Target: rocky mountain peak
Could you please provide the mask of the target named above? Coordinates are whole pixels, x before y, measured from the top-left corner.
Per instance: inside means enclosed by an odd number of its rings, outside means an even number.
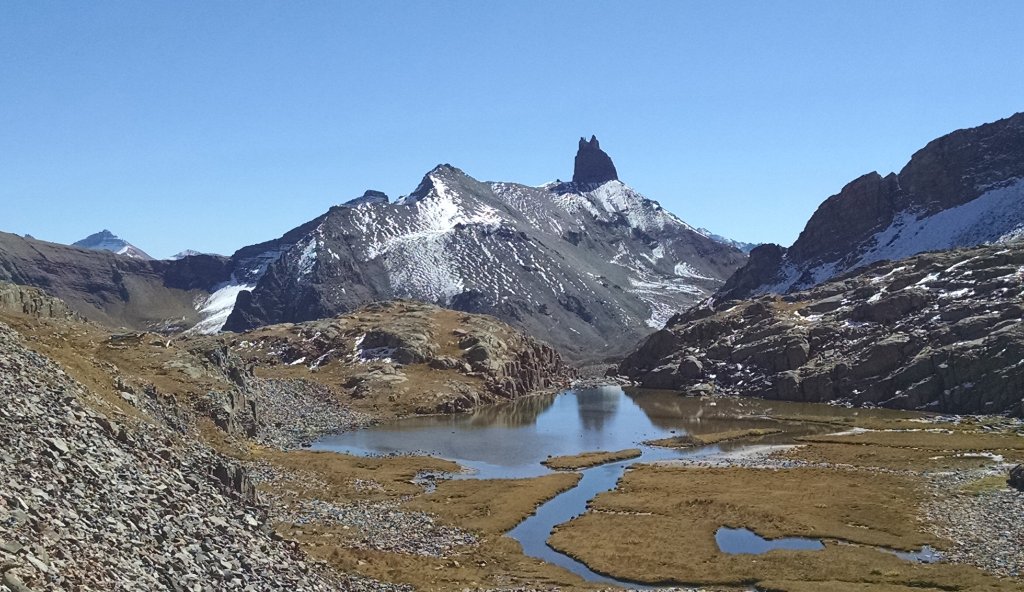
[[[573,178],[573,183],[588,184],[597,184],[618,179],[617,172],[611,158],[600,147],[598,139],[593,134],[589,141],[581,137],[579,143],[578,151],[576,155]]]
[[[150,260],[152,258],[142,250],[117,236],[107,229],[104,229],[85,238],[74,243],[73,246],[89,249],[109,251],[117,254],[137,259]]]
[[[443,189],[450,184],[456,184],[468,178],[464,171],[447,163],[443,163],[436,166],[424,175],[421,181],[414,191],[408,195],[398,198],[396,203],[400,205],[408,205],[416,202],[434,192],[436,193],[439,186]]]
[[[383,192],[369,189],[364,192],[362,196],[346,201],[341,205],[348,207],[353,207],[364,204],[373,204],[377,203],[386,204],[390,201],[389,197]]]

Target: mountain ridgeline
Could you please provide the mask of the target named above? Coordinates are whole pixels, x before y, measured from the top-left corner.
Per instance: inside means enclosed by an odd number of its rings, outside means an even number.
[[[0,235],[0,279],[39,287],[62,299],[87,318],[126,328],[199,333],[248,330],[268,324],[313,320],[347,312],[374,301],[407,298],[467,312],[489,314],[516,325],[557,348],[572,362],[618,359],[677,311],[709,297],[746,259],[744,252],[705,231],[697,230],[620,181],[615,166],[596,138],[580,139],[571,182],[554,182],[538,187],[506,182],[480,182],[452,165],[440,165],[426,174],[412,193],[395,201],[372,189],[269,241],[241,248],[230,257],[185,254],[170,261],[143,260],[124,250],[128,244],[107,232],[89,238],[81,249],[10,235]]]
[[[675,312],[708,297],[746,259],[740,250],[709,238],[619,181],[612,161],[595,139],[580,141],[572,182],[533,187],[514,183],[480,182],[451,165],[440,165],[426,175],[414,192],[394,202],[376,191],[336,207],[273,244],[247,250],[269,262],[261,273],[235,281],[245,286],[223,328],[238,332],[271,323],[303,321],[345,312],[373,300],[409,298],[469,312],[490,314],[518,325],[558,348],[575,361],[609,359],[621,355]]]

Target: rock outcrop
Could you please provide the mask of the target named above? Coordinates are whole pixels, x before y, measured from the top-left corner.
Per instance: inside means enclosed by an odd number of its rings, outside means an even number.
[[[266,384],[251,371],[254,366],[262,377],[281,376],[339,385],[343,394],[369,406],[382,399],[397,411],[429,413],[463,411],[478,405],[520,397],[537,391],[566,388],[576,374],[554,349],[491,317],[463,313],[413,301],[378,302],[337,317],[291,325],[268,326],[236,336],[218,338],[207,356],[226,373],[237,373],[240,363],[248,368],[245,391],[251,393]],[[249,412],[247,400],[232,394],[213,410],[226,430],[237,430],[253,417],[259,431],[258,402],[252,401],[253,411]]]
[[[47,295],[39,289],[0,281],[0,311],[40,318],[50,318],[72,320],[85,320],[81,316],[72,310],[61,300]]]
[[[937,139],[918,151],[898,174],[881,175],[874,171],[855,180],[820,205],[792,246],[786,250],[776,245],[754,249],[746,266],[731,277],[716,297],[722,300],[805,289],[876,261],[903,259],[921,252],[973,246],[1024,235],[1024,112],[996,122],[957,131]]]
[[[364,204],[386,204],[390,201],[387,195],[382,192],[374,190],[366,190],[362,196],[345,202],[341,205],[349,207],[355,207]]]
[[[1024,465],[1017,465],[1010,470],[1007,482],[1009,486],[1018,490],[1024,492]]]
[[[646,387],[714,391],[776,399],[817,402],[844,401],[855,404],[961,413],[995,413],[1024,414],[1024,329],[1020,291],[1024,261],[1024,243],[924,254],[896,262],[878,263],[862,271],[786,297],[767,295],[749,300],[716,302],[714,307],[696,307],[672,318],[663,330],[655,333],[621,363],[617,371]]]
[[[610,156],[601,149],[595,135],[588,141],[580,137],[578,151],[575,158],[572,182],[578,184],[599,184],[609,181],[618,180],[618,175]]]

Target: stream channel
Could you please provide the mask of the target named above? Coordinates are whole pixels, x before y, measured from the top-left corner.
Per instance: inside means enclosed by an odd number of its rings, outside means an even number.
[[[784,432],[757,439],[757,445],[791,443],[796,436],[836,430],[823,425],[773,421],[763,417],[772,409],[772,402],[754,399],[684,397],[672,392],[636,390],[607,386],[524,398],[462,414],[413,417],[322,438],[313,448],[357,455],[424,454],[454,461],[470,470],[453,478],[491,479],[530,478],[553,472],[540,463],[550,456],[576,455],[585,452],[640,448],[642,456],[585,469],[578,484],[541,505],[536,512],[507,533],[521,544],[525,554],[567,569],[589,581],[633,588],[643,587],[594,572],[584,564],[546,545],[553,528],[582,514],[596,495],[614,488],[626,469],[636,463],[705,457],[752,447],[749,441],[728,442],[683,450],[643,445],[644,441],[690,434],[703,434],[754,428],[778,428]],[[765,552],[765,540],[725,532],[734,547],[726,552]],[[851,410],[830,408],[833,414],[857,413]],[[787,403],[787,410],[792,410],[795,404]],[[741,544],[750,539],[749,549]]]

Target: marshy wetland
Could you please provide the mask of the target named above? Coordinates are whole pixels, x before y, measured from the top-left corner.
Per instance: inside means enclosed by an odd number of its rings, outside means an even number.
[[[677,393],[603,387],[525,398],[463,414],[402,419],[323,438],[308,452],[282,453],[277,460],[287,466],[300,457],[328,465],[317,472],[339,475],[339,497],[387,498],[405,511],[426,512],[444,525],[473,535],[443,559],[346,548],[335,540],[362,537],[311,522],[280,526],[308,546],[313,555],[365,574],[430,589],[525,586],[588,589],[607,587],[685,586],[727,590],[1019,590],[1021,517],[1021,497],[998,480],[1006,464],[1024,459],[1024,441],[1019,424],[1002,419],[935,417],[912,413],[720,397],[688,397]],[[1001,508],[996,514],[971,512],[978,503]],[[370,482],[375,491],[354,492],[351,484]],[[375,466],[353,482],[351,470]],[[976,540],[989,531],[1000,533],[989,540]],[[772,541],[798,541],[775,549]]]

